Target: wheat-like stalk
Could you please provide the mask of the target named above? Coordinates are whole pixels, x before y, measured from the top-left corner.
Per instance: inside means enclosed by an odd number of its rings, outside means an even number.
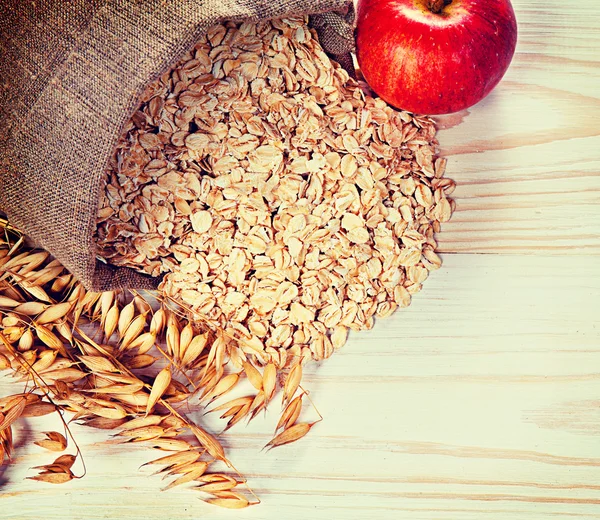
[[[115,431],[109,443],[138,443],[170,453],[147,463],[162,466],[158,473],[174,478],[164,489],[192,482],[207,495],[206,502],[227,508],[240,508],[257,503],[236,490],[245,480],[228,459],[217,437],[190,419],[180,410],[194,399],[206,408],[206,413],[222,412],[221,418],[227,419],[226,431],[244,419],[251,420],[273,400],[278,388],[282,387],[284,409],[276,431],[284,429],[267,444],[273,447],[297,440],[306,434],[313,424],[297,423],[305,393],[300,387],[302,368],[298,359],[286,373],[279,373],[275,365],[245,351],[243,337],[224,330],[207,318],[161,294],[121,291],[97,293],[88,291],[57,261],[46,252],[25,245],[22,234],[0,218],[0,369],[7,369],[26,386],[23,393],[0,398],[0,461],[9,460],[13,447],[12,427],[19,418],[59,413],[66,432],[48,432],[36,444],[51,451],[62,452],[73,441],[76,454],[63,454],[48,464],[36,467],[40,472],[30,479],[58,484],[82,477],[71,470],[75,462],[83,457],[62,414],[69,413],[78,424]],[[214,406],[215,401],[234,389],[242,378],[247,378],[255,389],[255,393]],[[218,461],[225,463],[231,474],[211,470]]]

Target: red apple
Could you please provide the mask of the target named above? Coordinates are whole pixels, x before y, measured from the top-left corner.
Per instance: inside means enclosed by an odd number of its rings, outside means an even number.
[[[498,83],[506,72],[514,54],[517,38],[517,26],[514,12],[510,0],[359,0],[356,33],[357,59],[366,81],[378,95],[393,106],[413,112],[432,115],[456,112],[470,107],[485,97]]]

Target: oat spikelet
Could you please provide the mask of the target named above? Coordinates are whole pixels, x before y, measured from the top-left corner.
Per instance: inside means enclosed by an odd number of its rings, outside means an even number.
[[[290,371],[286,379],[284,386],[283,398],[283,402],[290,401],[288,400],[292,399],[301,381],[302,377],[303,370],[301,364],[296,364]]]
[[[178,474],[183,475],[198,470],[202,470],[201,474],[196,473],[196,478],[200,477],[213,462],[214,461],[197,461],[192,463],[176,465],[166,468],[165,469],[163,477],[163,480],[171,476]]]
[[[36,319],[37,323],[43,325],[50,323],[56,322],[66,316],[69,311],[71,310],[72,306],[72,302],[64,302],[50,306],[41,313]]]
[[[53,451],[59,452],[65,450],[67,445],[67,440],[63,435],[58,432],[42,432],[46,435],[47,439],[36,441],[33,443],[43,448]]]
[[[124,439],[117,439],[118,442],[143,442],[161,438],[165,436],[166,430],[161,426],[145,426],[139,428],[121,431],[118,436]]]
[[[162,488],[163,491],[166,491],[180,485],[196,480],[204,474],[209,463],[207,462],[200,462],[199,465],[193,468],[168,484],[166,487]]]
[[[191,451],[188,450],[159,458],[152,461],[146,463],[141,466],[142,467],[153,464],[157,464],[169,466],[183,464],[187,464],[195,462],[201,457],[201,453],[197,451]]]
[[[17,307],[22,303],[18,301],[8,297],[1,295],[0,296],[0,309],[5,310],[5,309],[9,309]]]
[[[214,389],[205,395],[202,400],[208,400],[211,402],[221,396],[230,391],[237,383],[239,379],[239,374],[235,373],[234,374],[230,374],[219,380]]]
[[[51,348],[59,351],[66,356],[66,351],[64,345],[56,335],[50,329],[43,325],[37,324],[35,326],[35,330],[38,337],[44,344]]]
[[[259,391],[252,402],[251,406],[248,411],[252,413],[251,419],[255,417],[266,405],[266,400],[264,391]]]
[[[243,368],[246,375],[251,384],[258,390],[262,390],[263,386],[263,377],[257,369],[249,362],[243,362]]]
[[[244,396],[246,397],[241,397],[227,402],[221,405],[211,409],[206,412],[207,413],[241,407],[246,405],[251,404],[254,399],[254,396]]]
[[[79,360],[87,366],[93,373],[100,372],[118,372],[119,370],[108,358],[101,356],[96,356],[88,355],[86,356],[79,356]]]
[[[276,427],[275,431],[277,431],[281,428],[287,429],[293,425],[298,418],[302,408],[302,401],[303,395],[299,395],[299,396],[292,400],[284,410],[280,418]]]
[[[180,352],[182,366],[186,367],[192,364],[199,358],[207,344],[208,340],[208,333],[197,335],[193,338],[187,347]]]
[[[229,412],[233,412],[232,415],[223,431],[227,431],[240,421],[247,416],[250,411],[251,403],[246,403],[248,404],[235,408],[237,409],[234,413],[231,409]],[[220,418],[224,418],[227,415],[223,414]]]
[[[43,302],[50,303],[52,301],[44,289],[38,286],[33,286],[27,282],[19,282],[18,285],[35,298]]]
[[[150,332],[151,332],[157,336],[161,334],[165,325],[166,318],[164,309],[161,306],[154,314],[151,320],[150,328]]]
[[[157,359],[157,358],[147,354],[141,354],[128,359],[126,362],[126,366],[130,369],[139,369],[146,368],[152,365]]]
[[[15,313],[22,315],[29,316],[36,316],[44,312],[49,306],[45,303],[34,301],[29,301],[20,304],[20,305],[13,309]]]
[[[198,486],[196,490],[208,493],[212,493],[224,491],[228,491],[234,488],[238,485],[238,482],[234,480],[221,480],[223,481],[212,482]]]
[[[115,291],[106,291],[100,294],[100,304],[101,324],[103,324],[106,318],[108,312],[112,305],[115,298]]]
[[[178,356],[181,360],[185,351],[188,347],[194,336],[194,332],[192,326],[190,322],[189,322],[181,329],[179,343],[179,349]]]
[[[291,443],[296,441],[300,439],[306,435],[310,430],[314,423],[299,423],[285,430],[281,433],[273,438],[265,447],[271,448]]]
[[[191,424],[190,428],[192,432],[196,437],[202,446],[216,459],[222,460],[226,460],[224,450],[220,443],[216,439],[216,438],[201,428],[195,425]]]
[[[247,499],[242,495],[238,493],[232,492],[222,492],[216,493],[216,497],[212,498],[204,499],[209,504],[230,509],[239,509],[247,507],[250,505]]]
[[[23,334],[19,340],[18,345],[18,349],[22,352],[26,351],[32,348],[34,344],[34,335],[31,329],[27,329]]]
[[[33,364],[32,369],[39,373],[43,372],[53,366],[58,355],[58,352],[53,350],[46,350],[39,353],[38,360]]]
[[[107,339],[111,337],[117,328],[119,319],[119,309],[117,304],[115,303],[109,310],[106,315],[106,318],[103,325],[104,331],[105,336]]]
[[[57,409],[56,405],[52,403],[48,402],[35,402],[26,405],[22,413],[22,417],[38,417],[47,415],[56,411]]]
[[[125,333],[122,338],[121,342],[120,349],[123,350],[127,349],[130,344],[141,334],[146,324],[146,317],[144,314],[140,314],[132,320]]]
[[[166,339],[167,347],[169,354],[175,358],[179,358],[180,344],[180,331],[176,315],[174,313],[170,313],[167,319],[167,326]]]
[[[147,332],[142,334],[132,341],[128,348],[131,351],[135,350],[137,354],[146,354],[154,345],[156,341],[156,337],[154,333],[150,332]]]
[[[135,315],[135,306],[133,301],[123,307],[120,312],[118,322],[118,329],[119,337],[122,338],[127,330]]]
[[[3,355],[5,354],[0,353],[0,370],[4,370],[11,367],[11,363],[7,356]]]
[[[35,476],[31,477],[26,477],[27,479],[54,484],[60,484],[65,483],[73,479],[74,477],[73,473],[69,470],[63,472],[43,472]]]
[[[4,430],[10,427],[21,415],[26,405],[27,401],[24,396],[21,396],[16,399],[11,404],[10,408],[4,408],[3,412],[0,415],[0,431]]]
[[[265,366],[263,373],[263,388],[266,402],[270,401],[274,394],[276,386],[277,378],[277,369],[273,363],[270,363]]]
[[[156,439],[151,444],[152,447],[165,451],[175,451],[175,452],[192,449],[194,447],[186,441],[179,439]]]
[[[150,413],[154,407],[156,403],[163,395],[171,382],[171,372],[169,367],[165,367],[156,377],[153,384],[147,406],[146,407],[146,414]]]
[[[55,463],[52,464],[61,466],[66,469],[70,469],[73,465],[76,459],[76,456],[71,454],[63,454],[65,455],[61,455],[53,462]]]
[[[232,484],[236,484],[238,483],[235,478],[229,475],[222,473],[209,473],[204,475],[198,479],[201,482],[209,483],[213,483],[228,482]]]

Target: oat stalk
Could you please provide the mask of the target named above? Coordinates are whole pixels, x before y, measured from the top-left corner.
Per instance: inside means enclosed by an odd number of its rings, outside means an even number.
[[[76,449],[77,456],[81,461],[83,469],[83,474],[79,476],[73,475],[73,478],[79,479],[84,477],[87,472],[84,458],[80,448],[68,424],[64,419],[59,406],[56,405],[49,393],[49,386],[43,379],[23,357],[19,352],[14,350],[12,346],[0,331],[0,341],[4,346],[30,375],[35,382],[36,388],[41,391],[51,404],[55,405],[57,413],[63,425],[64,429],[68,436],[73,442]]]

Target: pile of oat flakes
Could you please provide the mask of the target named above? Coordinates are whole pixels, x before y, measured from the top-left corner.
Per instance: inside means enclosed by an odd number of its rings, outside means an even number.
[[[178,64],[147,88],[138,111],[126,126],[110,166],[99,211],[97,237],[98,256],[111,264],[130,267],[155,276],[164,274],[160,290],[239,339],[242,352],[284,369],[294,358],[323,360],[344,344],[349,330],[371,329],[375,317],[389,316],[397,307],[406,307],[432,270],[440,266],[434,235],[450,217],[455,203],[446,197],[454,190],[454,181],[444,178],[445,160],[435,156],[435,128],[431,119],[397,111],[365,93],[346,71],[327,57],[303,17],[256,23],[225,23],[214,26]]]

